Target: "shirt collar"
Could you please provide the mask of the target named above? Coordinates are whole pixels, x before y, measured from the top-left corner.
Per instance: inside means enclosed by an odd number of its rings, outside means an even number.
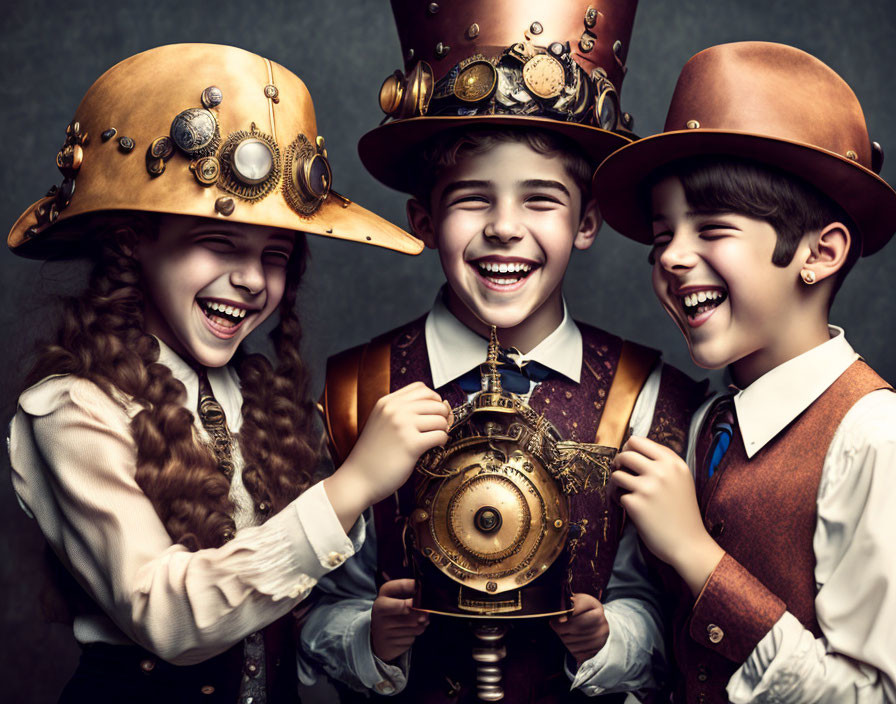
[[[762,376],[745,389],[739,391],[733,396],[737,419],[748,457],[752,457],[817,399],[859,356],[847,341],[843,329],[829,325],[830,339],[814,348],[778,366]]]
[[[425,322],[425,336],[433,384],[436,389],[456,379],[486,361],[488,341],[464,325],[450,311],[444,301],[444,294],[441,290]],[[582,333],[569,315],[564,299],[563,304],[563,319],[558,327],[527,354],[521,356],[520,361],[529,360],[536,361],[578,383],[581,375],[582,361]]]
[[[234,432],[241,426],[242,398],[237,377],[229,365],[218,368],[206,368],[213,395],[223,408],[228,426]],[[198,375],[192,367],[160,339],[156,338],[160,347],[158,362],[169,368],[174,378],[182,382],[186,388],[187,396],[185,407],[194,412],[198,406]]]

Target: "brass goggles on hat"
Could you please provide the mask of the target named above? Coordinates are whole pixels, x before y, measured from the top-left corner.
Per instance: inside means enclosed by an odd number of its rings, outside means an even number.
[[[184,110],[172,120],[169,140],[182,152],[193,159],[190,167],[197,181],[204,186],[216,185],[221,189],[249,202],[263,198],[276,189],[284,175],[282,186],[285,201],[299,214],[308,215],[316,211],[329,193],[333,178],[322,136],[314,146],[304,134],[299,134],[288,147],[284,159],[274,137],[260,131],[253,122],[248,130],[240,130],[230,134],[222,142],[216,118],[211,109],[223,103],[224,97],[219,87],[211,86],[204,90],[201,96],[203,107]],[[172,154],[158,145],[169,138],[161,137],[150,145],[147,155],[147,168],[152,175],[160,175],[164,170],[164,162]]]

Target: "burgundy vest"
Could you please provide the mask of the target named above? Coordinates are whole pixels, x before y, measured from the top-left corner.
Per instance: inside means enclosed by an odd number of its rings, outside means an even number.
[[[697,475],[697,492],[705,526],[720,546],[756,579],[786,605],[786,609],[817,637],[821,635],[813,605],[816,594],[813,540],[817,522],[816,501],[824,460],[835,432],[846,413],[864,394],[889,386],[862,361],[853,363],[814,403],[749,460],[738,428],[727,452],[711,479],[701,467]],[[690,634],[690,616],[693,600],[688,589],[668,567],[663,572],[668,585],[678,593],[674,622],[674,650],[680,678],[675,701],[701,703],[728,702],[725,686],[743,661],[734,662],[696,641]],[[741,652],[749,653],[763,634],[725,633],[724,639],[745,639]],[[707,434],[705,429],[700,441],[705,442]]]
[[[530,398],[529,405],[553,424],[564,439],[593,443],[620,355],[622,339],[595,328],[578,323],[583,339],[583,366],[579,384],[559,375],[539,384]],[[470,625],[466,619],[432,616],[428,630],[414,642],[409,684],[400,696],[388,698],[393,701],[423,703],[476,701]],[[544,618],[515,621],[505,640],[508,654],[504,664],[505,701],[547,703],[587,700],[580,692],[572,693],[563,667],[566,649]],[[570,496],[570,521],[579,534],[568,542],[571,555],[568,577],[572,592],[585,592],[600,598],[608,582],[617,549],[623,518],[620,508],[597,493]],[[703,399],[705,388],[667,365],[661,378],[660,393],[649,436],[683,454],[691,415]],[[414,501],[412,479],[391,497],[374,506],[378,551],[378,585],[388,580],[413,576],[404,547],[403,530]],[[391,339],[390,364],[390,392],[418,380],[432,387],[424,330],[424,317],[386,335]],[[436,390],[454,407],[466,401],[467,394],[454,382]]]

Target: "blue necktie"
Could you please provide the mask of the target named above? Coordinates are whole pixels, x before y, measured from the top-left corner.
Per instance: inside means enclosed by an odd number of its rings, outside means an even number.
[[[502,389],[520,395],[528,394],[530,387],[530,381],[541,382],[548,378],[553,372],[550,368],[538,362],[531,360],[524,360],[521,364],[517,361],[520,355],[519,351],[514,348],[501,348],[499,352],[498,367],[501,378]],[[466,393],[474,393],[481,390],[481,373],[480,368],[476,367],[456,379],[456,381]]]
[[[707,477],[711,478],[718,467],[729,447],[733,436],[735,420],[733,398],[729,395],[719,400],[710,414],[709,424],[712,434],[710,444],[706,456],[706,467]]]

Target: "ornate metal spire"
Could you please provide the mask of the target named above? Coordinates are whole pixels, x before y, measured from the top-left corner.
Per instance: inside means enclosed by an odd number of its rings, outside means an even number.
[[[502,388],[500,374],[498,370],[498,366],[499,346],[496,326],[491,326],[490,337],[486,362],[480,367],[482,375],[482,390],[488,392],[498,394],[502,394]]]

